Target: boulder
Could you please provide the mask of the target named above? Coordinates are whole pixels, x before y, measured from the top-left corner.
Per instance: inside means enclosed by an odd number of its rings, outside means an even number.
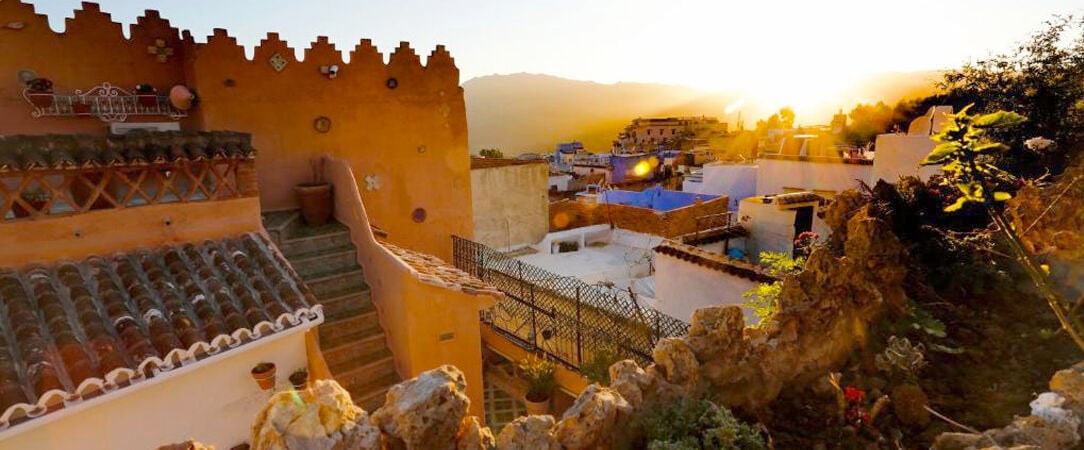
[[[360,450],[379,449],[381,444],[379,430],[370,424],[368,414],[353,403],[349,393],[333,380],[317,380],[312,388],[302,391],[285,391],[272,396],[253,424],[251,449],[256,450],[335,450],[356,449]]]
[[[463,373],[453,366],[446,365],[421,373],[415,378],[393,386],[388,392],[385,405],[372,414],[372,423],[388,436],[403,443],[407,449],[454,449],[456,444],[455,439],[469,406],[469,398],[465,395],[466,383]]]
[[[582,392],[572,407],[568,409],[553,429],[557,442],[565,449],[571,450],[601,448],[608,448],[615,431],[614,426],[620,416],[629,414],[632,409],[629,404],[616,390],[593,384]]]
[[[541,416],[533,415],[518,418],[505,426],[496,438],[496,449],[501,450],[562,450],[551,430],[555,422],[554,417],[547,415]]]
[[[652,353],[653,358],[657,367],[663,375],[667,382],[684,387],[694,387],[699,378],[699,363],[693,351],[687,343],[681,338],[665,338],[657,343]]]
[[[495,439],[491,431],[488,427],[483,426],[478,418],[474,416],[469,416],[464,418],[460,424],[456,439],[456,450],[486,450],[493,449],[495,445]]]
[[[610,387],[616,391],[634,408],[638,408],[643,400],[645,386],[650,383],[650,379],[643,369],[634,360],[625,360],[614,363],[609,367]]]

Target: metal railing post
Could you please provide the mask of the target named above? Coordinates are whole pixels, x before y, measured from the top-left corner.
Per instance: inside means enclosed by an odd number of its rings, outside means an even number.
[[[576,286],[576,307],[575,311],[576,315],[575,321],[576,325],[576,342],[577,368],[582,367],[583,360],[582,359],[582,338],[581,329],[582,325],[581,312],[581,296],[580,287]]]
[[[536,312],[537,307],[536,300],[534,294],[534,288],[533,283],[530,287],[531,320],[532,338],[532,342],[533,346],[537,349],[539,347],[538,342],[537,311]]]

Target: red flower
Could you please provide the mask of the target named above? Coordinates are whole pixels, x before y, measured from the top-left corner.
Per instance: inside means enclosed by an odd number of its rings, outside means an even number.
[[[865,398],[866,392],[862,390],[857,389],[852,386],[847,386],[844,391],[845,399],[850,403],[865,403]]]

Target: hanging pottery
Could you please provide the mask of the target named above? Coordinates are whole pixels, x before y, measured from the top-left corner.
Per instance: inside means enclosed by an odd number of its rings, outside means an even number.
[[[186,87],[182,85],[176,85],[170,90],[169,97],[171,105],[178,110],[185,111],[191,108],[195,95]]]

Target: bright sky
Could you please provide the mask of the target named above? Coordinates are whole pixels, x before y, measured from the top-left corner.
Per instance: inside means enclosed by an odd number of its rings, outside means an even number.
[[[946,68],[1013,47],[1053,14],[1084,13],[1080,0],[779,0],[775,1],[675,0],[548,0],[100,0],[103,10],[112,14],[115,21],[130,23],[147,8],[159,9],[176,27],[192,30],[201,42],[215,28],[227,28],[249,51],[269,31],[276,31],[300,52],[318,35],[326,35],[342,50],[350,50],[362,38],[370,38],[386,54],[406,39],[424,58],[436,44],[445,44],[456,59],[463,81],[485,74],[526,72],[602,82],[635,81],[686,85],[707,90],[739,90],[770,98],[832,94],[859,76],[872,73]],[[63,30],[62,17],[70,17],[81,0],[32,0],[39,13],[49,13],[53,29]]]

